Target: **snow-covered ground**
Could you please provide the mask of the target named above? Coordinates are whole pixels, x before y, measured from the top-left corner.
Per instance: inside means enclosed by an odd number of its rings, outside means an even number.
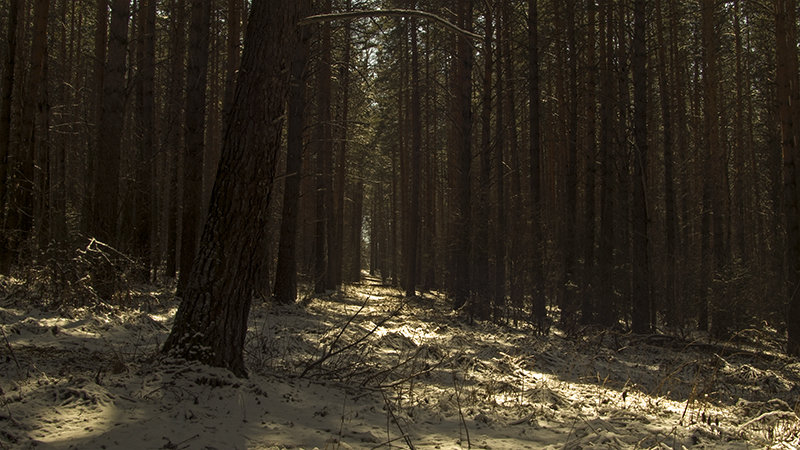
[[[565,337],[558,332],[539,337],[528,327],[479,322],[472,324],[450,310],[446,299],[433,295],[406,301],[399,292],[372,282],[348,288],[340,295],[306,299],[302,304],[280,307],[259,303],[252,309],[247,348],[249,379],[237,379],[227,371],[164,358],[156,352],[167,335],[177,305],[163,293],[140,292],[133,297],[139,308],[120,308],[103,305],[81,308],[44,308],[41,300],[33,302],[19,281],[4,278],[0,301],[0,448],[162,448],[166,449],[323,448],[481,448],[504,449],[545,448],[797,448],[800,444],[800,362],[781,354],[777,334],[768,327],[742,332],[736,340],[726,343],[658,335],[647,337],[587,330],[582,338]]]

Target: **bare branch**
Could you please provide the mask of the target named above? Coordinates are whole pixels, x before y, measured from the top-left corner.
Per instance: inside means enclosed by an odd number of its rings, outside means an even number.
[[[398,9],[385,9],[381,10],[374,10],[354,11],[313,15],[302,19],[298,23],[298,25],[308,25],[313,23],[349,19],[364,18],[387,17],[417,17],[431,20],[442,25],[450,30],[470,38],[478,40],[483,40],[482,36],[466,30],[433,13],[418,10]]]

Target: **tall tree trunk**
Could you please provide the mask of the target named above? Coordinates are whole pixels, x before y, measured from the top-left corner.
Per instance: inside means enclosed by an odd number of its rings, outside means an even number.
[[[585,93],[586,139],[585,164],[586,175],[585,190],[585,205],[583,223],[583,252],[584,263],[582,277],[581,314],[581,320],[583,324],[591,323],[594,319],[595,309],[594,305],[595,289],[594,283],[595,261],[596,219],[596,181],[597,157],[596,129],[597,89],[597,77],[598,63],[596,59],[597,31],[597,6],[595,0],[587,0],[587,69]]]
[[[633,180],[631,170],[633,147],[631,139],[632,124],[630,114],[631,101],[630,94],[631,85],[630,74],[630,29],[629,8],[625,2],[617,2],[616,43],[616,62],[617,88],[616,102],[618,120],[615,128],[616,136],[615,147],[617,154],[615,164],[617,168],[615,181],[618,185],[618,207],[614,213],[616,226],[620,231],[616,233],[615,252],[615,265],[618,269],[614,276],[620,281],[615,283],[615,291],[620,292],[621,305],[624,305],[623,317],[627,319],[632,305],[633,274],[632,265],[632,225],[631,221]]]
[[[505,108],[507,140],[510,152],[512,170],[511,175],[511,210],[508,216],[512,223],[509,232],[511,236],[525,236],[522,188],[522,178],[517,127],[516,92],[516,80],[514,60],[511,44],[511,33],[513,26],[512,6],[508,0],[502,0],[502,15],[504,25],[501,29],[501,37],[506,85],[503,108]],[[509,298],[511,306],[514,310],[513,319],[515,324],[519,317],[518,312],[523,308],[523,289],[524,269],[522,265],[524,246],[506,240],[506,245],[509,245]]]
[[[140,134],[136,175],[135,198],[135,217],[134,250],[144,267],[143,280],[147,281],[151,269],[157,268],[151,256],[157,254],[157,241],[153,221],[157,213],[157,200],[155,186],[155,161],[158,151],[155,147],[155,34],[156,4],[155,0],[140,0],[139,11],[139,27],[140,33],[137,54],[139,72],[137,82],[138,109],[137,114],[138,130]]]
[[[738,250],[738,256],[745,265],[752,262],[751,250],[752,246],[747,243],[755,233],[754,227],[751,226],[751,215],[747,214],[747,206],[749,202],[745,193],[745,180],[746,166],[745,161],[747,150],[745,143],[746,125],[744,121],[744,83],[745,79],[741,30],[741,8],[739,0],[734,0],[734,13],[735,77],[736,94],[735,101],[734,142],[734,152],[735,178],[733,182],[734,186],[734,199],[736,211],[737,224],[735,230],[730,231],[735,234],[730,239],[736,243]]]
[[[166,262],[165,273],[167,277],[175,278],[178,262],[178,245],[179,205],[181,201],[179,186],[180,159],[183,152],[181,127],[183,122],[181,118],[183,94],[185,83],[185,19],[185,0],[170,0],[169,18],[171,37],[169,50],[170,58],[170,72],[169,88],[167,94],[167,129],[165,133],[165,152],[167,152],[167,182],[168,186],[166,194],[168,198],[166,205]]]
[[[0,220],[4,220],[7,200],[7,188],[9,169],[9,154],[11,142],[11,123],[12,95],[14,88],[14,79],[16,59],[18,27],[18,21],[20,13],[20,0],[10,0],[9,7],[9,16],[7,32],[7,39],[8,49],[5,67],[2,74],[2,79],[0,87],[0,129]],[[7,273],[6,258],[0,256],[0,273]]]
[[[308,27],[301,27],[299,31],[297,47],[293,53],[290,69],[291,73],[288,108],[286,174],[284,180],[284,191],[275,283],[273,295],[277,302],[285,304],[292,303],[297,299],[297,269],[296,256],[298,219],[301,181],[302,174],[303,132],[305,125],[306,79],[306,69],[308,57],[308,45],[310,38],[310,31]],[[310,0],[300,0],[297,6],[300,16],[305,17],[311,10]]]
[[[68,87],[76,84],[73,75],[73,62],[67,46],[73,46],[75,11],[74,2],[62,0],[58,3],[58,15],[61,22],[57,58],[58,73],[61,73],[63,82],[59,83],[54,92],[57,104],[63,105],[63,112],[57,126],[61,127],[71,133],[75,132],[74,124],[64,118],[73,113],[68,105],[76,104],[71,95],[72,90]],[[60,136],[53,141],[51,153],[52,158],[50,174],[51,182],[51,187],[49,191],[50,240],[62,248],[67,239],[66,206],[66,163],[67,141],[66,136]],[[68,25],[67,13],[68,4],[72,5],[71,18],[72,25]],[[72,31],[68,37],[68,31],[72,27]]]
[[[647,186],[647,155],[648,151],[647,132],[647,97],[648,81],[647,77],[646,18],[645,0],[634,0],[634,22],[632,70],[633,74],[634,108],[634,116],[633,120],[635,140],[633,176],[633,231],[632,235],[633,243],[632,265],[634,284],[633,297],[632,328],[635,333],[643,334],[650,332],[651,299],[648,248],[648,215],[646,198]]]
[[[430,50],[423,53],[425,58],[425,108],[425,156],[425,204],[423,208],[424,214],[424,231],[422,241],[422,290],[427,291],[436,288],[436,254],[436,218],[437,214],[436,207],[437,184],[436,161],[436,152],[434,151],[432,127],[435,122],[435,112],[432,106],[432,98],[437,94],[433,88],[433,80],[436,75],[432,74]],[[425,39],[425,49],[431,49],[432,32],[429,27],[426,27]]]
[[[180,262],[180,270],[177,295],[181,295],[186,287],[197,249],[204,213],[202,208],[203,202],[203,162],[205,150],[205,127],[207,78],[209,54],[209,35],[211,8],[211,2],[203,0],[189,0],[191,14],[189,30],[188,55],[188,67],[187,72],[183,164],[183,197]]]
[[[800,295],[797,295],[797,287],[800,283],[800,201],[798,181],[798,163],[797,159],[800,133],[792,108],[800,98],[800,90],[798,86],[797,52],[796,47],[795,2],[791,0],[776,0],[775,22],[776,26],[776,55],[777,69],[776,73],[778,109],[780,119],[781,143],[783,158],[783,189],[784,211],[786,223],[788,276],[788,316],[786,321],[788,334],[787,353],[796,356],[800,356]]]
[[[409,189],[409,169],[410,152],[409,148],[410,136],[410,121],[409,48],[408,37],[409,27],[406,20],[399,20],[399,26],[401,38],[399,45],[399,54],[397,58],[399,67],[399,76],[397,84],[397,122],[398,126],[397,141],[397,155],[399,166],[399,177],[397,181],[399,189],[398,212],[399,240],[400,244],[397,250],[397,255],[400,259],[400,271],[398,275],[400,287],[405,290],[406,284],[408,265],[405,257],[408,240],[408,234],[409,200],[410,196]]]
[[[412,297],[416,295],[416,290],[418,267],[418,252],[420,212],[419,213],[420,180],[422,132],[420,98],[419,62],[416,19],[412,18],[410,22],[411,56],[411,121],[412,133],[410,161],[410,197],[407,221],[407,232],[406,259],[407,263],[406,286],[406,297]]]
[[[474,212],[473,216],[475,233],[472,251],[472,280],[475,299],[470,307],[470,313],[481,319],[487,319],[490,313],[489,270],[489,224],[491,180],[491,120],[493,57],[492,43],[494,30],[492,12],[488,7],[485,17],[484,41],[482,51],[484,62],[481,98],[481,132],[480,145],[477,151],[479,155],[478,161],[479,165],[478,180],[474,197]]]
[[[576,292],[574,290],[577,263],[576,258],[577,170],[578,114],[578,79],[577,74],[578,64],[576,0],[568,0],[565,5],[568,51],[568,85],[566,89],[567,129],[567,151],[565,157],[565,169],[563,185],[565,189],[563,229],[564,270],[560,286],[561,306],[560,323],[565,329],[571,330],[577,322]]]
[[[217,176],[196,262],[192,270],[171,332],[164,346],[165,353],[229,369],[236,375],[245,376],[243,349],[251,300],[253,281],[264,272],[263,247],[266,240],[264,235],[275,167],[280,146],[283,114],[289,85],[287,65],[298,17],[297,3],[254,0],[245,37],[245,44],[231,111],[226,122],[220,169]]]
[[[613,144],[613,75],[613,14],[610,2],[603,2],[601,15],[606,23],[601,25],[601,47],[600,60],[602,67],[600,106],[600,136],[599,140],[601,169],[600,224],[597,270],[597,294],[598,300],[596,306],[598,323],[605,326],[612,326],[618,321],[616,296],[614,290],[614,218],[615,180],[616,176],[614,152],[611,148]]]
[[[344,56],[340,68],[339,77],[341,84],[341,137],[337,155],[334,191],[335,195],[334,202],[335,209],[333,230],[331,242],[328,269],[331,274],[333,286],[338,286],[342,284],[343,278],[344,252],[343,253],[345,206],[345,194],[346,184],[349,118],[351,46],[351,37],[349,21],[345,26]],[[351,0],[346,1],[346,11],[350,10]]]
[[[713,265],[707,277],[722,273],[728,260],[728,254],[724,226],[726,219],[724,198],[727,194],[727,187],[724,183],[727,162],[720,138],[720,129],[717,85],[718,81],[717,64],[717,39],[715,23],[716,2],[712,0],[703,0],[701,9],[703,56],[703,106],[705,145],[708,150],[707,159],[708,173],[712,175],[705,178],[704,195],[708,200],[711,225],[709,237],[714,245],[711,249]],[[729,305],[723,305],[723,293],[712,287],[711,296],[712,311],[711,309],[712,331],[718,337],[725,335],[730,324]]]
[[[543,265],[544,255],[544,245],[542,219],[541,171],[540,166],[541,155],[540,140],[540,122],[541,96],[539,82],[539,62],[538,11],[537,0],[528,0],[528,43],[529,51],[528,64],[529,72],[528,76],[529,116],[529,123],[530,191],[531,205],[530,209],[532,229],[531,234],[531,251],[532,296],[533,300],[532,313],[540,332],[544,330],[547,313],[546,304]]]
[[[103,119],[104,81],[108,34],[108,0],[97,0],[95,14],[94,58],[93,71],[94,92],[93,96],[94,108],[93,115],[95,136],[90,142],[92,152],[87,155],[86,162],[87,176],[85,182],[85,190],[88,194],[84,199],[81,230],[84,234],[90,235],[95,234],[95,221],[96,213],[95,186],[101,151],[97,147],[100,125]]]
[[[473,61],[472,45],[464,36],[456,36],[456,49],[451,69],[451,114],[452,118],[448,149],[449,164],[448,173],[450,199],[449,236],[449,253],[451,280],[450,292],[453,300],[454,310],[466,305],[471,287],[469,274],[470,228],[470,175],[472,134],[471,87],[471,76]],[[472,29],[472,0],[459,0],[456,6],[457,12],[457,25],[468,31]]]
[[[18,255],[24,243],[31,235],[35,217],[37,228],[45,227],[43,206],[41,202],[47,169],[47,142],[42,122],[47,120],[46,88],[47,54],[47,27],[49,8],[49,0],[35,0],[29,70],[24,87],[21,91],[22,101],[22,113],[18,124],[19,138],[16,150],[9,152],[16,162],[12,176],[13,193],[12,206],[9,210],[4,234],[6,241],[6,267]]]
[[[94,221],[93,234],[101,241],[114,246],[119,209],[118,204],[121,141],[125,114],[125,83],[127,36],[130,5],[128,0],[113,0],[111,7],[112,12],[108,50],[108,55],[103,74],[103,94],[102,111],[98,128],[98,139],[96,149],[98,158],[94,180]]]
[[[658,73],[663,133],[664,173],[665,219],[665,246],[666,250],[665,261],[665,303],[663,307],[667,324],[674,327],[678,325],[678,309],[682,307],[677,301],[678,297],[676,286],[676,236],[677,232],[676,221],[675,194],[673,175],[673,126],[670,84],[668,74],[668,65],[662,17],[664,13],[661,0],[656,0],[656,9],[655,14],[658,52]]]
[[[507,220],[505,206],[505,166],[504,157],[506,145],[505,141],[506,133],[504,119],[503,99],[504,93],[502,61],[504,57],[500,40],[500,32],[507,24],[501,23],[498,15],[498,29],[496,67],[496,96],[497,100],[495,118],[496,139],[494,156],[496,183],[495,181],[496,225],[494,236],[494,247],[495,261],[494,270],[493,316],[497,321],[505,315],[506,279],[506,250]]]
[[[328,260],[330,256],[330,231],[333,224],[329,220],[333,205],[331,204],[332,194],[331,172],[332,168],[331,116],[330,112],[331,92],[331,32],[329,23],[323,23],[321,27],[321,47],[317,67],[317,100],[318,111],[314,137],[314,143],[316,150],[316,191],[315,196],[316,202],[315,237],[315,292],[319,293],[331,288],[331,275]],[[331,11],[331,0],[325,0],[324,13]]]
[[[48,18],[51,4],[49,0],[37,0],[34,6],[34,34],[31,54],[32,60],[30,81],[40,76],[37,84],[29,85],[27,91],[33,97],[28,101],[35,106],[33,121],[33,135],[30,143],[34,166],[34,224],[36,245],[40,250],[48,247],[50,236],[50,168],[51,164],[50,113],[48,73],[49,69],[48,30]],[[42,62],[37,61],[40,57]]]

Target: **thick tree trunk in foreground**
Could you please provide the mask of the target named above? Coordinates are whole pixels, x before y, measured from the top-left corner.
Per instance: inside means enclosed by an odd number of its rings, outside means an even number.
[[[164,346],[165,353],[229,369],[239,376],[245,376],[243,349],[254,281],[264,273],[263,247],[266,240],[267,211],[281,137],[283,113],[289,85],[288,53],[292,50],[298,13],[297,3],[272,0],[255,0],[252,5],[245,38],[245,43],[231,111],[226,120],[221,160],[212,194],[208,217],[203,232],[197,256],[188,280],[172,331]]]

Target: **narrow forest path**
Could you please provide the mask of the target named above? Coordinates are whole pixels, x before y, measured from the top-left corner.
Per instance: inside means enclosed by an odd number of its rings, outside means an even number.
[[[0,448],[406,448],[610,448],[707,448],[798,447],[800,430],[797,412],[800,389],[800,363],[777,351],[775,330],[750,330],[731,343],[597,332],[578,338],[536,335],[526,326],[468,322],[437,294],[406,300],[399,291],[372,279],[330,296],[309,298],[293,306],[254,305],[246,349],[250,378],[242,380],[225,371],[163,358],[156,351],[167,335],[177,304],[163,293],[141,291],[134,297],[143,307],[46,308],[19,283],[6,278],[0,299],[0,322],[4,335],[0,353]]]

